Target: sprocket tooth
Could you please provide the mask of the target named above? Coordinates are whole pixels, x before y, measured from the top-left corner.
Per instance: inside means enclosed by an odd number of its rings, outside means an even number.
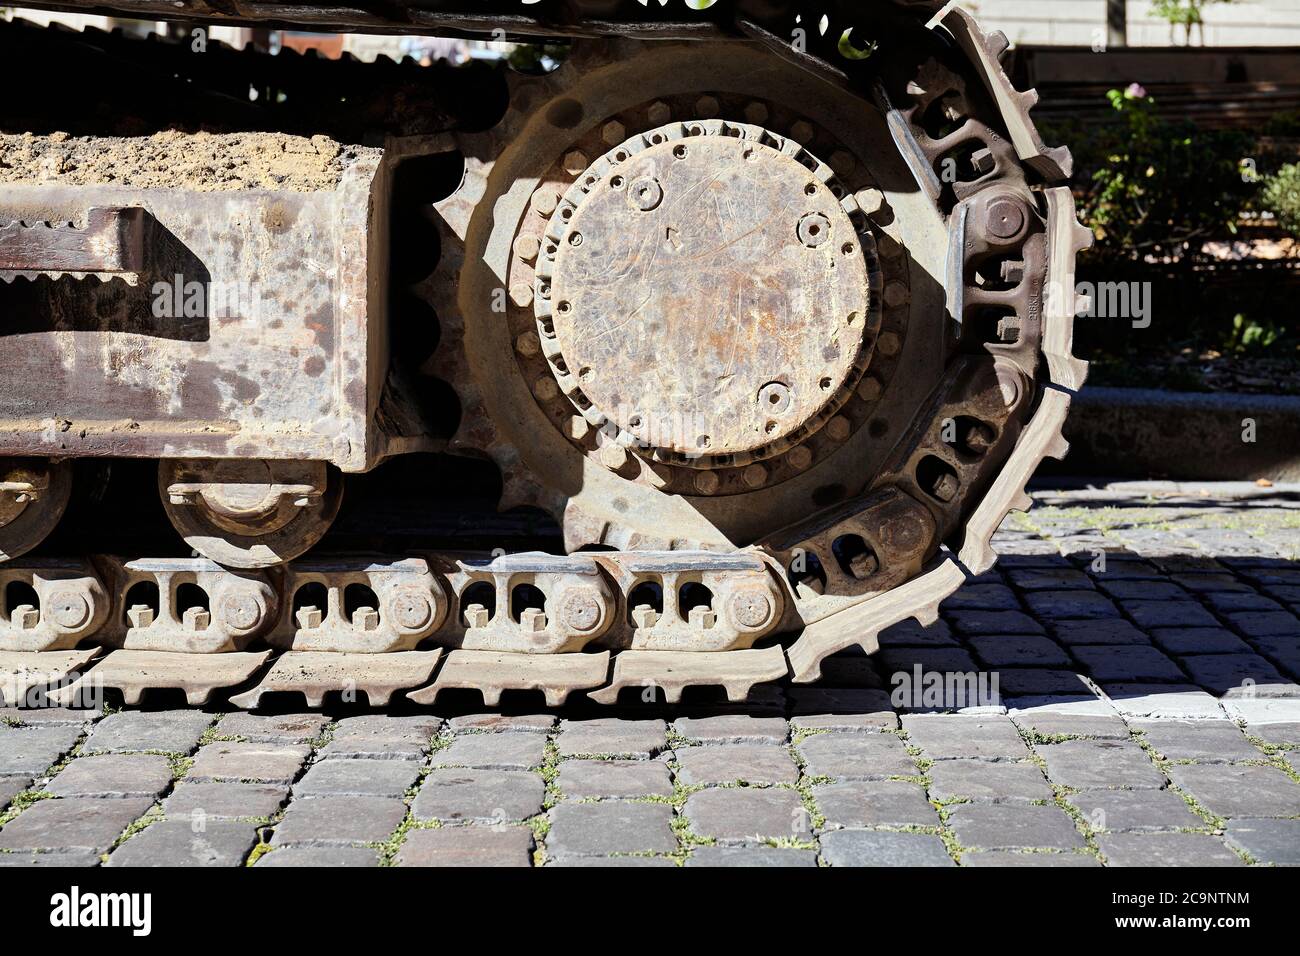
[[[1056,385],[1074,391],[1082,387],[1087,376],[1087,363],[1073,356],[1073,331],[1075,316],[1081,311],[1075,283],[1075,262],[1077,253],[1092,243],[1091,233],[1077,222],[1073,196],[1068,186],[1058,186],[1044,190],[1047,212],[1048,260],[1043,313],[1042,351],[1047,360],[1051,381]]]

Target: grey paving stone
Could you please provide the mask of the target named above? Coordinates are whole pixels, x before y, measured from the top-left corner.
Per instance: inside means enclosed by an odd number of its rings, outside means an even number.
[[[916,775],[917,768],[901,740],[893,734],[862,734],[828,733],[811,736],[800,743],[797,748],[806,763],[806,771],[811,776],[825,776],[835,778],[876,778],[900,775]]]
[[[94,723],[101,718],[102,712],[97,709],[89,709],[54,707],[23,708],[0,705],[0,721],[5,725],[19,725],[30,727],[64,725],[82,727]]]
[[[1247,652],[1251,649],[1239,636],[1221,627],[1207,627],[1183,628],[1153,628],[1150,633],[1154,642],[1168,653],[1179,655]]]
[[[475,714],[453,717],[448,720],[447,728],[456,734],[467,730],[546,733],[554,726],[556,720],[555,716],[542,714],[514,716],[499,714]]]
[[[1257,593],[1238,591],[1216,592],[1206,594],[1205,599],[1215,610],[1221,613],[1242,612],[1272,612],[1284,610],[1283,606],[1271,599]]]
[[[289,784],[247,784],[232,782],[192,783],[181,780],[163,802],[164,814],[168,819],[197,817],[209,819],[226,819],[243,818],[262,819],[272,816],[284,805],[289,793]]]
[[[1133,833],[1105,833],[1098,837],[1098,847],[1106,859],[1106,865],[1112,867],[1243,866],[1243,861],[1217,838],[1204,834],[1174,833]]]
[[[616,718],[600,718],[589,720],[565,720],[561,722],[559,736],[555,739],[561,756],[590,755],[617,755],[651,757],[666,748],[666,723],[661,720],[628,720]]]
[[[1023,727],[1042,738],[1052,738],[1058,735],[1110,739],[1126,739],[1130,736],[1128,726],[1118,716],[1089,716],[1044,712],[1015,713],[1015,720]]]
[[[715,838],[722,842],[760,842],[765,839],[784,839],[807,840],[812,836],[809,815],[796,791],[777,788],[730,788],[699,791],[688,797],[683,811],[695,835],[706,838]]]
[[[74,725],[58,725],[16,728],[0,725],[0,774],[39,776],[69,752],[81,735],[81,727]]]
[[[1272,744],[1289,747],[1300,746],[1300,722],[1294,723],[1274,723],[1252,724],[1247,725],[1247,731],[1252,735]],[[1294,757],[1300,755],[1293,752]]]
[[[1183,665],[1194,681],[1216,695],[1250,696],[1265,693],[1289,696],[1300,694],[1300,687],[1280,674],[1272,664],[1256,653],[1240,654],[1218,654],[1187,656],[1182,659]]]
[[[436,769],[426,776],[412,805],[413,816],[418,820],[439,820],[449,822],[512,822],[524,820],[540,812],[545,796],[545,786],[540,776],[534,772],[466,769]]]
[[[1261,819],[1230,821],[1226,829],[1225,841],[1230,845],[1248,853],[1256,862],[1284,866],[1300,866],[1300,819]]]
[[[891,711],[871,714],[810,714],[791,717],[791,730],[796,733],[807,731],[859,732],[872,733],[898,728],[899,724],[897,715]]]
[[[170,785],[172,778],[171,767],[166,757],[160,755],[138,754],[107,754],[79,757],[73,760],[43,788],[62,797],[157,797]]]
[[[1023,596],[1026,604],[1035,615],[1052,620],[1088,620],[1120,617],[1119,609],[1113,601],[1101,594],[1091,591],[1075,590],[1029,592]]]
[[[297,776],[310,751],[310,747],[295,744],[218,741],[199,748],[187,776],[188,780],[228,780],[250,782],[290,782]]]
[[[358,735],[342,739],[334,739],[319,751],[319,756],[342,758],[420,760],[430,747],[423,740],[405,739],[397,737],[365,736]]]
[[[1090,790],[1068,796],[1067,800],[1078,809],[1093,830],[1120,831],[1141,830],[1148,831],[1190,829],[1206,826],[1204,821],[1192,811],[1179,795],[1169,790]]]
[[[31,776],[12,776],[0,777],[0,810],[6,808],[18,794],[27,789],[33,781]]]
[[[817,867],[816,851],[808,849],[791,849],[762,846],[744,847],[700,846],[693,850],[685,865],[689,867],[765,867]]]
[[[557,783],[558,789],[569,799],[598,798],[626,798],[656,795],[667,796],[673,792],[670,772],[666,764],[658,760],[595,760],[571,759],[561,762]]]
[[[999,635],[974,637],[969,640],[970,647],[987,667],[1047,667],[1070,666],[1071,660],[1060,646],[1048,638],[1034,635]]]
[[[1232,626],[1243,634],[1247,639],[1272,636],[1287,637],[1300,637],[1300,621],[1294,614],[1284,612],[1236,612],[1225,615]]]
[[[441,718],[430,715],[402,715],[368,714],[340,719],[334,725],[332,731],[332,741],[374,740],[402,741],[415,744],[428,745],[432,737],[438,733],[442,723]]]
[[[955,865],[938,836],[932,834],[845,829],[828,832],[821,837],[821,856],[830,866],[849,867],[881,867],[904,866],[946,867]]]
[[[436,829],[417,829],[409,832],[397,855],[396,862],[398,866],[430,866],[523,867],[530,866],[534,840],[532,831],[525,826],[491,827],[459,826]]]
[[[959,672],[963,673],[976,671],[978,667],[968,650],[962,647],[938,647],[934,648],[886,648],[881,651],[879,657],[881,671],[884,676],[884,685],[891,687],[896,686],[901,676],[915,680],[917,669],[923,674],[932,672],[945,673]]]
[[[435,754],[432,759],[433,766],[462,766],[483,769],[528,769],[540,766],[544,760],[546,741],[544,736],[536,734],[498,733],[476,733],[459,735],[452,741],[451,745]]]
[[[1026,614],[1020,611],[956,610],[949,615],[949,620],[958,632],[965,635],[996,634],[1043,634],[1043,627]]]
[[[988,802],[1047,800],[1052,799],[1052,790],[1039,768],[1031,762],[990,761],[973,759],[937,761],[928,771],[931,779],[930,796],[936,800],[947,801],[960,798]]]
[[[1227,719],[1195,721],[1168,721],[1136,720],[1132,722],[1133,729],[1144,732],[1146,742],[1165,758],[1171,760],[1225,761],[1261,760],[1265,755],[1250,743],[1235,723]]]
[[[1100,863],[1094,856],[1077,852],[1021,852],[1006,850],[989,850],[965,853],[962,857],[962,866],[967,867],[1100,867]]]
[[[20,851],[0,853],[0,867],[33,867],[37,866],[67,868],[76,868],[95,867],[101,865],[101,857],[99,851],[81,849],[35,852]]]
[[[379,852],[373,848],[340,846],[329,847],[296,846],[292,847],[282,847],[262,855],[253,866],[260,867],[372,867],[379,865]]]
[[[1201,573],[1180,575],[1176,577],[1177,583],[1188,590],[1198,594],[1235,591],[1242,592],[1248,592],[1252,590],[1250,586],[1231,574],[1226,573]]]
[[[1132,741],[1099,739],[1087,739],[1037,746],[1037,752],[1046,762],[1048,778],[1059,785],[1079,789],[1108,789],[1112,788],[1159,789],[1165,786],[1165,778],[1141,747]]]
[[[1043,848],[1064,849],[1083,848],[1085,842],[1070,817],[1056,806],[1002,803],[959,804],[950,809],[949,821],[960,843],[965,847],[988,849]]]
[[[293,796],[338,796],[347,795],[402,796],[417,780],[420,769],[420,762],[404,760],[358,760],[343,758],[330,758],[315,762],[293,788]]]
[[[96,724],[83,747],[84,752],[160,751],[178,753],[189,753],[196,747],[200,738],[213,720],[212,715],[197,711],[176,710],[151,712],[127,711],[110,714]]]
[[[1223,700],[1223,708],[1232,719],[1244,721],[1250,727],[1265,724],[1292,723],[1300,724],[1300,699],[1268,698],[1231,698]]]
[[[123,830],[153,805],[153,798],[125,798],[117,800],[106,800],[94,798],[42,799],[24,810],[0,830],[0,850],[80,849],[103,852],[119,837]]]
[[[1106,574],[1098,577],[1098,587],[1112,597],[1122,599],[1171,601],[1188,600],[1196,600],[1187,591],[1172,582],[1148,580],[1106,580]]]
[[[1275,767],[1220,764],[1170,765],[1168,773],[1180,788],[1192,794],[1200,804],[1217,816],[1226,818],[1285,817],[1300,815],[1300,786]]]
[[[272,845],[380,843],[386,842],[405,817],[407,805],[398,797],[338,796],[295,800],[286,811],[282,820],[276,827],[271,840]]]
[[[1083,621],[1052,621],[1052,631],[1060,641],[1068,646],[1150,644],[1149,639],[1145,633],[1126,620],[1114,618]]]
[[[929,803],[924,789],[916,784],[905,781],[883,780],[879,781],[857,781],[815,786],[812,791],[817,808],[826,820],[826,826],[832,828],[855,828],[885,826],[895,827],[910,826],[938,826],[940,821],[935,808]]]
[[[1124,716],[1130,718],[1157,718],[1188,719],[1221,718],[1224,713],[1217,700],[1201,688],[1190,685],[1172,684],[1118,683],[1103,685],[1103,689],[1117,710]]]
[[[1084,589],[1089,590],[1094,587],[1093,583],[1084,572],[1070,568],[1009,568],[1005,574],[1017,588],[1028,591],[1051,591],[1075,589]]]
[[[662,804],[605,801],[591,804],[562,803],[551,811],[552,823],[547,840],[547,853],[552,856],[607,856],[611,854],[646,852],[671,853],[678,848],[671,826],[673,812],[670,806]]]
[[[1154,646],[1079,646],[1072,649],[1075,657],[1086,667],[1094,678],[1100,682],[1137,681],[1151,681],[1186,682],[1187,676],[1172,659]]]
[[[184,821],[162,821],[150,825],[132,836],[111,854],[106,865],[112,867],[240,867],[258,840],[256,827],[252,824],[229,821],[208,821],[200,829]]]
[[[907,732],[909,743],[922,749],[927,757],[934,759],[957,757],[1016,758],[1028,756],[1028,750],[1014,723],[1006,716],[944,715],[907,715],[902,718],[903,729]]]
[[[782,717],[760,717],[738,714],[698,718],[685,717],[675,721],[674,728],[678,734],[689,739],[707,743],[782,743],[788,738],[788,725]]]
[[[1197,603],[1185,601],[1152,601],[1131,600],[1122,602],[1124,609],[1137,625],[1142,628],[1171,627],[1212,627],[1219,626],[1219,621],[1208,611]]]
[[[928,627],[924,627],[914,620],[910,619],[888,627],[878,635],[879,647],[902,646],[920,646],[950,644],[954,643],[949,627],[944,621],[938,621]]]
[[[217,732],[224,737],[240,737],[252,742],[306,743],[319,737],[330,721],[326,715],[302,713],[279,715],[260,715],[238,712],[224,715],[217,726]]]
[[[788,692],[793,715],[791,726],[796,729],[852,729],[857,730],[890,729],[898,726],[897,717],[892,706],[889,691],[873,689],[832,689],[817,687],[793,687]]]
[[[861,653],[840,653],[822,660],[820,684],[825,687],[836,688],[881,688],[885,685],[883,679],[877,671],[874,658]]]
[[[773,744],[730,744],[726,745],[685,747],[676,750],[676,758],[679,765],[678,776],[687,786],[736,783],[759,784],[796,783],[799,776],[799,770],[785,747]]]
[[[1010,697],[1033,695],[1047,695],[1070,696],[1092,693],[1082,676],[1071,670],[1063,669],[1021,668],[1009,668],[998,671],[1000,694]]]

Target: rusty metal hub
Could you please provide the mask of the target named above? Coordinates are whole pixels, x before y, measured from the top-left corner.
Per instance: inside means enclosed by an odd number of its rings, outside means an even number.
[[[796,142],[750,124],[699,121],[664,125],[628,139],[592,164],[556,208],[539,259],[534,303],[539,339],[558,386],[581,414],[613,440],[647,458],[704,468],[766,459],[788,450],[822,428],[851,396],[869,361],[879,323],[869,278],[877,266],[874,244],[859,234],[832,169]]]
[[[780,151],[777,138],[757,127],[719,127],[711,137],[702,124],[671,124],[630,139],[581,179],[586,193],[575,207],[561,205],[552,224],[559,234],[551,277],[535,300],[541,338],[559,383],[578,408],[613,423],[635,448],[665,460],[707,463],[717,456],[770,457],[820,427],[846,398],[867,362],[873,341],[865,325],[870,306],[868,255],[832,184],[816,177],[821,164]]]

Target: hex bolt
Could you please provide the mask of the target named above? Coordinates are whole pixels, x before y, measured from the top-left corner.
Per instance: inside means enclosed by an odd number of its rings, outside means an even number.
[[[720,111],[720,104],[716,97],[710,95],[706,95],[699,98],[696,102],[695,107],[697,115],[705,119],[711,119],[716,117]]]
[[[475,629],[481,629],[487,627],[490,620],[490,616],[486,608],[480,604],[471,604],[464,608],[463,613],[464,620],[466,628]]]
[[[827,433],[832,440],[839,441],[843,441],[848,438],[851,430],[851,425],[849,421],[846,417],[841,415],[833,417],[826,426]]]
[[[1025,268],[1023,261],[1014,261],[1008,260],[1002,262],[1000,268],[1000,277],[1004,282],[1015,285],[1019,285],[1023,281]]]
[[[640,177],[631,183],[628,192],[629,200],[635,208],[645,212],[653,211],[661,204],[663,197],[662,185],[652,177]]]
[[[518,306],[522,308],[526,308],[532,304],[534,293],[531,283],[523,282],[517,282],[511,285],[510,292],[511,300]]]
[[[935,498],[944,502],[949,502],[956,496],[959,485],[957,477],[949,473],[944,473],[935,480],[930,491]]]
[[[600,448],[598,456],[600,461],[603,466],[613,471],[618,471],[628,463],[629,453],[626,447],[616,441],[609,441]]]
[[[222,618],[227,625],[237,630],[250,631],[259,624],[263,616],[263,612],[259,602],[250,594],[232,594],[226,596],[221,602],[219,607]]]
[[[353,611],[351,622],[353,629],[362,632],[371,632],[378,629],[380,620],[379,614],[375,609],[368,607],[360,607]]]
[[[320,609],[314,606],[305,606],[296,611],[295,618],[298,625],[301,630],[313,630],[322,627],[323,615]]]
[[[564,156],[562,167],[565,171],[571,175],[576,176],[583,172],[589,164],[588,156],[579,150],[573,150]]]
[[[860,210],[868,217],[874,217],[884,209],[885,199],[883,192],[875,188],[864,188],[856,193],[854,197]]]
[[[543,187],[535,192],[532,197],[533,207],[539,215],[548,218],[553,215],[558,204],[559,195],[553,188]]]
[[[672,115],[671,108],[665,101],[657,101],[651,104],[647,111],[647,118],[651,126],[660,126],[669,122]]]
[[[764,588],[755,586],[739,587],[728,601],[729,617],[735,626],[749,630],[757,630],[766,626],[772,619],[775,609],[770,595]]]
[[[817,248],[827,241],[831,236],[831,224],[828,218],[820,213],[812,213],[803,217],[798,223],[797,232],[800,241],[809,248]]]
[[[717,616],[713,610],[699,604],[688,611],[688,624],[692,629],[701,630],[710,629],[716,624]]]
[[[577,415],[569,416],[566,427],[566,433],[569,438],[574,441],[581,442],[590,434],[591,428],[591,424],[584,417]]]
[[[38,610],[30,605],[20,605],[11,610],[11,624],[19,630],[32,630],[38,626],[40,618]]]
[[[211,616],[208,611],[200,607],[189,607],[182,613],[182,625],[185,631],[194,632],[207,630],[211,622]]]
[[[694,482],[694,486],[697,492],[708,495],[716,492],[720,485],[720,478],[715,472],[709,471],[701,471],[695,477]]]
[[[897,308],[907,303],[910,298],[910,289],[903,281],[893,280],[886,283],[883,293],[883,301],[888,308]]]
[[[560,605],[560,618],[563,625],[567,630],[586,633],[594,629],[602,620],[603,604],[595,588],[581,587],[572,589],[566,593]]]
[[[1015,200],[1007,197],[1000,197],[989,204],[987,212],[987,221],[989,232],[998,239],[1009,240],[1018,235],[1024,227],[1025,217],[1021,204]]]
[[[753,125],[762,125],[768,121],[770,114],[767,104],[761,101],[751,101],[745,107],[743,113],[747,122]]]
[[[858,397],[865,401],[873,401],[880,397],[881,391],[881,381],[873,376],[865,376],[858,386],[857,391]]]
[[[537,398],[543,401],[548,401],[552,400],[558,396],[559,390],[558,385],[552,377],[545,376],[537,379],[534,385],[534,393]]]
[[[150,606],[142,604],[138,604],[130,607],[127,611],[127,617],[128,621],[133,628],[141,629],[150,627],[155,622],[155,614],[153,610]]]
[[[768,471],[762,464],[754,463],[745,468],[742,475],[744,482],[748,487],[756,489],[761,487],[766,483],[768,476]]]
[[[787,462],[794,468],[798,470],[802,470],[808,467],[812,461],[812,451],[805,446],[797,446],[788,452],[786,458]]]
[[[536,235],[527,234],[518,236],[514,244],[514,251],[519,258],[525,261],[532,261],[536,259],[540,251],[540,240]]]
[[[879,571],[879,559],[873,551],[867,550],[854,554],[848,561],[850,573],[858,580],[863,580]]]
[[[606,144],[612,147],[618,145],[626,139],[626,129],[623,123],[616,120],[612,120],[603,125],[602,131],[602,138]]]
[[[973,168],[980,176],[985,175],[993,171],[996,165],[995,159],[991,151],[987,148],[982,148],[973,152],[970,156],[970,161]]]
[[[793,400],[792,392],[789,386],[783,382],[777,381],[765,385],[758,391],[757,400],[759,409],[766,414],[780,415],[790,410]]]
[[[846,176],[853,172],[856,167],[857,162],[854,156],[846,151],[842,150],[835,150],[829,158],[829,163],[834,172],[841,176]]]
[[[521,631],[526,634],[541,634],[547,630],[547,616],[543,610],[536,608],[527,608],[522,611],[519,622]]]
[[[799,120],[792,125],[790,131],[790,137],[802,145],[807,145],[814,139],[814,130],[812,124],[804,120]]]
[[[884,356],[894,356],[901,350],[901,340],[898,334],[894,332],[884,332],[879,337],[877,341],[877,348]]]
[[[391,616],[398,626],[404,630],[417,631],[427,627],[433,617],[433,606],[428,596],[411,588],[404,588],[398,592],[391,602],[390,607]]]
[[[659,615],[651,605],[639,605],[632,609],[631,616],[632,620],[635,627],[645,629],[653,628],[657,623],[659,619]]]
[[[46,603],[49,615],[58,626],[68,629],[73,629],[83,626],[91,616],[90,602],[82,595],[70,590],[60,590],[51,595]]]
[[[518,353],[525,357],[533,357],[539,354],[540,350],[540,337],[536,331],[530,330],[522,333],[515,339],[515,348]]]

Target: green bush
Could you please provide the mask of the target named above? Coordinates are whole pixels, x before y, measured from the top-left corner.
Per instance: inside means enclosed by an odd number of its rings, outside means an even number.
[[[1263,208],[1273,213],[1280,225],[1294,236],[1300,238],[1300,164],[1293,163],[1281,167],[1277,173],[1267,178],[1260,199]]]

